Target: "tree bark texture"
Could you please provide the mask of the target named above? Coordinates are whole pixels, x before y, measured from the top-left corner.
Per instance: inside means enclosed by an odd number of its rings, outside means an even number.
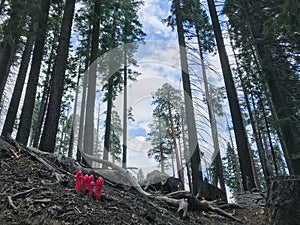
[[[276,225],[295,225],[300,223],[300,206],[299,202],[300,198],[300,176],[293,176],[289,177],[285,176],[277,176],[272,179],[269,191],[267,206],[269,210],[269,224]]]

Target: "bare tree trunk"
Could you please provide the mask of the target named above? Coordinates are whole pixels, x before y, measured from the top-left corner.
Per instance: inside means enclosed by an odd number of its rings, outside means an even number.
[[[2,98],[7,80],[9,75],[11,64],[12,66],[14,56],[16,52],[17,48],[19,44],[20,34],[20,13],[18,12],[22,6],[22,5],[19,4],[25,4],[16,0],[12,0],[11,3],[11,11],[7,26],[4,27],[4,34],[3,43],[1,43],[0,47],[0,103],[2,100]]]
[[[41,11],[40,16],[38,21],[38,25],[36,38],[30,72],[27,86],[26,93],[22,109],[19,126],[17,134],[17,140],[25,145],[27,145],[28,140],[30,133],[33,112],[35,101],[35,99],[40,72],[41,64],[44,52],[44,46],[46,37],[47,29],[48,18],[50,5],[50,0],[41,0]]]
[[[127,50],[125,45],[124,50],[124,67],[123,71],[124,75],[124,88],[123,107],[123,146],[122,163],[122,167],[125,168],[126,168],[127,160],[127,136],[128,112],[128,103],[127,99],[128,95],[127,90],[127,81],[128,77],[127,72]]]
[[[232,75],[224,43],[222,36],[219,22],[214,2],[213,0],[208,0],[209,9],[216,38],[222,70],[230,108],[230,111],[232,116],[233,126],[235,133],[236,141],[239,157],[242,175],[243,180],[243,184],[244,190],[250,190],[256,186],[255,184],[254,177],[251,164],[250,153],[246,131],[244,126],[240,108],[238,100],[237,94]]]
[[[110,147],[111,129],[112,116],[113,98],[113,88],[114,88],[113,84],[114,78],[117,75],[112,71],[114,71],[113,58],[111,58],[109,64],[108,84],[107,95],[107,107],[105,124],[105,128],[104,147],[104,151],[103,158],[104,160],[108,160],[108,155],[110,151]],[[114,12],[113,19],[113,23],[112,28],[113,26],[112,33],[111,41],[112,47],[115,43],[116,31],[116,18],[115,14],[117,10],[117,7],[115,7]],[[106,168],[106,165],[103,165],[103,168]]]
[[[25,47],[22,56],[22,58],[19,70],[18,75],[14,89],[11,100],[6,117],[1,135],[4,136],[13,132],[13,126],[14,126],[17,114],[23,89],[30,60],[34,42],[35,37],[34,32],[35,34],[35,26],[34,22],[31,22],[31,27],[29,32],[27,35],[27,39]]]
[[[92,35],[91,48],[90,66],[88,70],[88,90],[86,102],[85,124],[84,127],[84,134],[83,151],[88,154],[93,155],[94,147],[94,116],[95,108],[96,86],[96,79],[97,63],[94,61],[97,59],[99,47],[100,22],[100,8],[101,10],[100,0],[95,0],[94,10],[93,25]],[[87,165],[92,166],[92,161],[88,159],[84,159],[83,162]]]
[[[191,167],[193,184],[193,188],[191,191],[195,194],[197,193],[203,180],[202,173],[201,161],[200,156],[200,150],[198,142],[193,103],[192,101],[192,97],[188,65],[187,58],[186,45],[184,36],[184,32],[181,13],[182,13],[180,5],[181,5],[180,0],[174,0],[175,6],[176,24],[177,26],[178,40],[180,52],[181,68],[183,84],[185,104],[185,108],[188,131],[189,149],[189,153],[191,157]]]
[[[203,55],[202,48],[200,41],[199,31],[196,27],[196,31],[200,56],[202,70],[203,80],[204,82],[205,94],[207,102],[208,111],[211,128],[212,137],[213,141],[214,149],[214,154],[213,154],[215,157],[214,162],[215,160],[216,174],[218,179],[217,180],[219,179],[221,189],[226,193],[225,183],[223,173],[223,168],[221,158],[220,148],[219,146],[218,131],[217,124],[214,111],[211,97],[209,89],[209,85],[208,82],[204,63],[204,59]]]
[[[58,128],[62,98],[64,90],[64,81],[69,49],[69,45],[71,34],[71,30],[74,13],[75,7],[75,0],[70,0],[65,3],[64,11],[61,28],[58,47],[57,54],[54,64],[53,74],[51,78],[51,84],[49,102],[45,123],[39,147],[41,149],[48,152],[54,152],[56,140],[56,135]]]
[[[168,100],[168,111],[170,124],[171,128],[173,144],[174,145],[176,161],[177,169],[178,176],[181,182],[182,186],[183,187],[184,187],[184,183],[182,171],[180,160],[179,152],[178,147],[176,140],[176,136],[174,126],[172,114],[171,109],[170,103]]]
[[[188,152],[188,148],[186,144],[187,143],[186,136],[185,128],[184,117],[184,110],[182,106],[181,109],[181,120],[182,134],[183,146],[184,150],[183,152],[185,160],[185,164],[187,171],[188,183],[190,191],[192,192],[192,185],[191,172],[189,163],[190,157]]]
[[[68,157],[71,158],[73,157],[74,141],[74,132],[75,134],[74,130],[76,129],[77,115],[77,111],[78,97],[79,93],[80,77],[80,71],[78,74],[77,87],[75,97],[73,111],[72,124],[70,137],[69,144],[68,153]],[[79,67],[79,72],[81,69],[81,67]]]
[[[79,127],[78,138],[78,142],[76,156],[76,160],[79,162],[81,162],[83,158],[82,157],[83,148],[84,132],[85,121],[86,105],[87,87],[88,77],[89,71],[88,73],[89,68],[90,56],[91,34],[90,31],[88,34],[87,41],[87,49],[88,49],[86,53],[84,65],[85,72],[82,77],[82,90],[81,103],[80,118]],[[91,30],[91,21],[89,24],[89,30]]]
[[[165,172],[164,168],[165,169],[164,157],[163,153],[162,144],[162,137],[161,132],[162,134],[161,125],[161,119],[162,118],[158,117],[159,129],[159,141],[160,157],[160,164],[161,172],[163,173]]]
[[[46,78],[44,84],[43,91],[40,108],[39,110],[39,114],[36,126],[34,129],[35,131],[32,146],[34,147],[38,147],[40,139],[40,136],[41,134],[44,121],[48,103],[49,99],[50,87],[49,83],[51,75],[51,72],[53,68],[53,64],[54,50],[55,46],[53,45],[51,50],[49,58],[47,71],[46,74]]]

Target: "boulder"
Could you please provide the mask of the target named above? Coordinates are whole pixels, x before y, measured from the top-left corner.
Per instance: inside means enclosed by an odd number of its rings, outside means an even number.
[[[145,191],[150,190],[155,191],[159,191],[166,194],[167,193],[176,192],[174,191],[182,190],[182,186],[179,178],[171,177],[168,174],[160,172],[161,171],[155,170],[149,173],[148,173],[146,178],[142,185],[144,187]]]

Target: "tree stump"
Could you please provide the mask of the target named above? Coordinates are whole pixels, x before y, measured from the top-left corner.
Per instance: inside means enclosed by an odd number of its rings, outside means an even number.
[[[278,176],[271,179],[271,183],[269,191],[267,204],[269,211],[269,224],[276,225],[295,225],[300,224],[300,176]]]

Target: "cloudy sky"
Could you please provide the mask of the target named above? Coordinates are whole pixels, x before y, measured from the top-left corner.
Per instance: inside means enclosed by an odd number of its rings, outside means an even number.
[[[181,73],[177,35],[178,33],[160,22],[169,15],[170,4],[170,0],[145,0],[145,4],[141,8],[139,12],[139,16],[143,26],[144,30],[147,35],[145,45],[140,46],[139,50],[136,55],[136,59],[138,62],[139,70],[142,74],[137,81],[130,84],[128,92],[128,105],[133,107],[133,113],[135,118],[135,122],[129,123],[128,138],[129,138],[128,145],[128,162],[129,166],[141,167],[146,174],[149,170],[158,169],[158,164],[154,159],[148,158],[147,153],[151,146],[149,141],[146,141],[149,131],[148,126],[152,119],[152,112],[153,106],[151,106],[151,94],[161,87],[164,83],[168,83],[177,89],[182,89],[181,77]],[[209,164],[212,153],[211,148],[212,150],[211,139],[208,135],[202,134],[205,138],[207,142],[203,142],[203,148],[206,153],[206,159]],[[217,64],[216,68],[212,65],[214,69],[218,70],[218,61],[216,56],[209,58],[209,63]],[[122,113],[122,96],[116,100],[116,105]],[[218,79],[218,77],[211,71],[207,71],[208,76]],[[202,128],[209,132],[208,127]],[[199,70],[194,72],[199,74]],[[173,173],[169,170],[170,175]]]
[[[141,74],[135,82],[129,82],[128,93],[128,107],[132,107],[135,121],[128,124],[128,166],[141,168],[145,174],[155,169],[159,169],[158,162],[152,158],[148,158],[147,154],[152,145],[147,140],[149,130],[149,124],[152,120],[152,111],[154,107],[151,104],[152,98],[152,94],[165,83],[171,84],[174,88],[182,90],[181,73],[177,35],[178,33],[160,22],[169,15],[170,4],[170,0],[144,0],[145,4],[140,8],[139,15],[140,20],[143,25],[143,30],[147,35],[145,40],[146,44],[140,46],[135,56],[139,66],[137,69]],[[205,140],[199,143],[205,153],[205,159],[208,164],[211,161],[212,151],[211,137],[204,133],[210,133],[209,127],[201,124],[202,134]],[[118,112],[121,118],[123,113],[123,94],[121,93],[114,103],[115,110]],[[207,61],[214,70],[218,71],[219,65],[217,56],[209,57]],[[106,108],[105,104],[100,103],[102,116],[99,121],[105,121],[105,113]],[[208,70],[207,72],[210,79],[218,80],[219,78],[214,71]],[[194,72],[201,75],[200,65],[194,69]],[[201,113],[207,116],[207,112],[203,109]],[[104,133],[104,127],[102,123],[102,130],[99,134]],[[172,168],[167,172],[172,175]],[[202,123],[203,118],[196,119]],[[201,87],[201,78],[198,82]],[[202,98],[201,92],[198,98]],[[98,87],[99,91],[103,87]]]

